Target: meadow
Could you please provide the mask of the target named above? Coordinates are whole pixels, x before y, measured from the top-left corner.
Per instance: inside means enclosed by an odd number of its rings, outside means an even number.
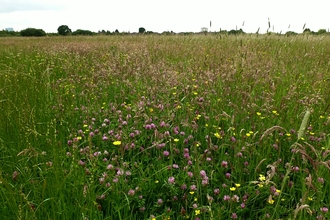
[[[160,36],[152,35],[133,36],[56,37],[30,38],[0,38],[0,215],[2,219],[107,219],[111,220],[138,219],[215,219],[329,219],[330,185],[330,37],[305,35],[293,36],[255,35],[230,36],[222,35]]]

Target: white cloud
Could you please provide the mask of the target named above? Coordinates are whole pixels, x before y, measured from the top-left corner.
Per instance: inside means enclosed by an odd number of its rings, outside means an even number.
[[[260,26],[260,32],[265,32],[268,28],[268,18],[270,18],[271,26],[271,31],[280,32],[285,32],[289,30],[301,32],[304,24],[313,31],[323,28],[329,29],[330,14],[327,11],[327,0],[316,0],[312,1],[304,0],[248,0],[233,0],[229,1],[219,0],[166,0],[116,0],[82,0],[78,1],[64,0],[0,0],[0,30],[8,27],[12,27],[16,30],[20,30],[29,27],[41,28],[48,32],[56,32],[58,27],[63,24],[68,25],[73,31],[77,29],[84,29],[93,31],[104,30],[114,31],[116,29],[123,31],[137,32],[139,27],[143,27],[149,30],[157,32],[168,31],[172,30],[176,32],[191,31],[200,31],[201,27],[209,27],[210,20],[212,23],[211,31],[238,29],[242,28],[245,32],[256,32]]]

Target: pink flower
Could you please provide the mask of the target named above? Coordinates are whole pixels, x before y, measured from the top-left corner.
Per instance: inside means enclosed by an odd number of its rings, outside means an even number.
[[[173,177],[169,177],[168,179],[168,183],[171,184],[175,184],[175,178]]]
[[[328,212],[328,208],[327,207],[323,207],[319,209],[321,210],[319,211],[326,213]]]
[[[223,198],[224,201],[226,201],[230,200],[230,196],[229,195],[225,195]]]
[[[133,196],[134,196],[135,192],[133,189],[131,189],[128,191],[128,195]]]
[[[221,164],[222,167],[227,168],[228,166],[228,162],[226,161],[222,161]]]

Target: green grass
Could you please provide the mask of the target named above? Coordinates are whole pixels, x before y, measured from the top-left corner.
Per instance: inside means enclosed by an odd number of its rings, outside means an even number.
[[[259,35],[231,36],[149,36],[142,36],[21,38],[3,38],[0,43],[0,158],[0,215],[5,219],[237,219],[324,219],[330,218],[327,210],[329,202],[330,102],[330,38],[322,36],[265,36]]]

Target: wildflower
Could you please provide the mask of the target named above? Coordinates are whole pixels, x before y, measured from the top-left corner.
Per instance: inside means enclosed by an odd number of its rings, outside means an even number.
[[[230,187],[231,192],[232,191],[235,191],[236,189],[236,187]]]
[[[268,199],[268,203],[270,204],[274,204],[274,200],[272,199]]]
[[[192,191],[188,192],[192,195],[194,194],[194,191]]]
[[[178,142],[180,140],[176,138],[175,137],[174,142]]]
[[[220,194],[220,190],[221,189],[217,188],[215,189],[214,190],[214,195],[219,195]]]
[[[310,201],[313,201],[313,198],[312,197],[308,197],[309,202]]]
[[[260,174],[259,177],[260,182],[261,181],[265,181],[266,179],[264,175]]]
[[[246,137],[250,137],[252,135],[250,133],[246,133]]]
[[[163,154],[165,157],[168,157],[170,153],[168,151],[164,151]]]
[[[168,179],[168,183],[171,184],[175,184],[175,178],[173,177],[169,177]]]
[[[232,201],[237,202],[239,202],[239,196],[235,195],[232,197]]]
[[[222,161],[221,164],[222,167],[227,168],[228,166],[228,162],[226,161]]]
[[[298,172],[299,171],[299,167],[297,166],[296,166],[292,168],[293,173],[294,172]]]
[[[327,207],[323,207],[319,209],[321,210],[319,211],[326,213],[328,212],[328,208]]]
[[[207,177],[206,176],[206,172],[203,170],[201,170],[200,173],[201,178]]]
[[[121,141],[115,141],[114,140],[113,145],[115,145],[117,146],[121,144]]]
[[[221,139],[221,135],[217,132],[218,133],[214,133],[214,136],[219,139]]]
[[[200,214],[200,210],[195,210],[195,214],[196,216]]]
[[[156,184],[160,182],[158,181],[157,179],[155,182]]]
[[[191,190],[196,191],[197,189],[196,185],[191,185],[190,188]]]
[[[235,185],[237,188],[241,186],[241,184],[237,183],[235,183]]]
[[[237,214],[236,213],[232,213],[231,218],[233,219],[237,219]]]
[[[180,168],[179,167],[177,164],[173,164],[172,167],[176,169]]]
[[[158,199],[157,202],[158,205],[160,205],[164,202],[163,201],[162,199]]]
[[[229,195],[225,195],[223,198],[224,201],[226,201],[230,200],[230,196]]]
[[[324,184],[324,178],[318,177],[318,181],[319,183]]]
[[[17,171],[14,171],[12,175],[12,180],[14,180],[14,181],[18,178],[19,174]]]
[[[259,112],[255,113],[259,116],[261,116],[261,113]]]
[[[128,191],[128,195],[133,196],[134,196],[135,192],[133,189],[131,189]]]

